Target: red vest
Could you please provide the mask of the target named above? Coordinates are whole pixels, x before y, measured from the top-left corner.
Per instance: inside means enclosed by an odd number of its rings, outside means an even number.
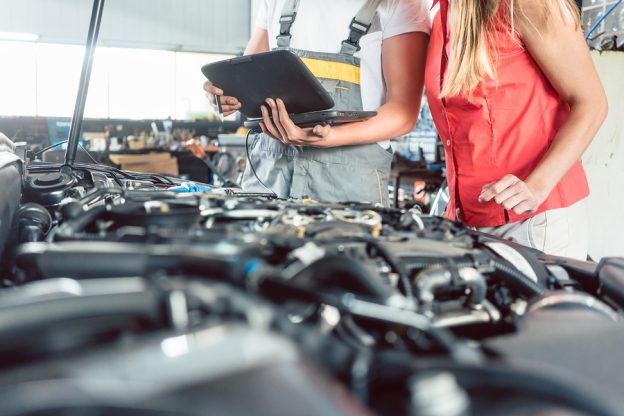
[[[462,222],[475,227],[498,226],[527,219],[544,211],[567,207],[587,197],[589,189],[585,173],[580,161],[571,168],[536,212],[532,214],[518,216],[493,202],[482,204],[477,201],[484,185],[499,180],[508,173],[525,180],[541,160],[570,112],[569,106],[557,93],[526,49],[517,35],[510,33],[508,25],[500,25],[495,35],[496,49],[493,53],[496,70],[496,80],[485,80],[484,87],[473,92],[469,98],[461,95],[439,99],[440,93],[447,67],[449,40],[449,29],[446,23],[448,0],[440,0],[441,10],[434,19],[429,46],[425,80],[427,95],[432,115],[445,149],[450,198],[446,213],[449,218],[456,219],[459,212]]]

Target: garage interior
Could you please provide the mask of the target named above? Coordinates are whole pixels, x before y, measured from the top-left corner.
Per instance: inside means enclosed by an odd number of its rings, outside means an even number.
[[[277,0],[0,0],[0,403],[0,415],[254,414],[479,416],[484,415],[624,415],[624,325],[624,219],[624,2],[620,0],[577,0],[586,44],[607,96],[609,113],[582,159],[591,192],[587,200],[589,232],[588,261],[558,257],[490,236],[444,217],[449,196],[446,153],[425,95],[422,100],[418,121],[410,133],[391,139],[392,170],[382,185],[389,206],[359,201],[317,201],[313,198],[285,199],[241,187],[250,165],[250,132],[240,111],[223,117],[204,89],[203,66],[241,58],[257,27],[259,13]],[[424,3],[433,20],[441,8],[431,0],[386,0],[377,4]]]

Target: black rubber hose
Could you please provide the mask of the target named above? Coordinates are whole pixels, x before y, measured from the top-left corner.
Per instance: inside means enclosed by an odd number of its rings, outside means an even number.
[[[497,276],[499,277],[512,288],[516,290],[528,298],[539,296],[541,296],[545,293],[545,289],[525,275],[525,274],[512,267],[500,261],[494,260],[492,263],[498,273]]]
[[[454,259],[436,258],[433,257],[429,259],[419,259],[415,262],[413,261],[404,265],[405,269],[410,273],[416,271],[418,271],[432,267],[439,267],[444,268],[453,267],[458,268],[469,267],[473,267],[475,266],[474,262]]]
[[[543,295],[546,290],[523,273],[502,261],[495,259],[491,259],[491,265],[495,268],[497,277],[524,296],[530,298]],[[450,265],[449,261],[444,261],[443,259],[435,258],[428,261],[425,259],[420,259],[416,262],[409,263],[404,267],[409,271],[419,270],[434,266],[447,267]],[[465,261],[458,261],[452,263],[454,267],[460,268],[465,267],[475,267],[474,263]]]
[[[62,241],[62,240],[73,239],[77,233],[82,233],[86,227],[106,211],[106,206],[96,206],[87,211],[82,215],[65,222],[60,226],[56,235],[56,239]]]
[[[53,220],[50,214],[46,208],[36,203],[26,203],[19,208],[19,243],[36,242],[41,241],[50,229]]]
[[[333,306],[342,311],[350,314],[355,317],[368,317],[370,320],[370,315],[365,316],[361,312],[355,311],[346,303],[341,295],[326,294],[312,288],[305,287],[292,281],[285,281],[279,277],[273,277],[270,275],[266,275],[258,279],[258,290],[266,297],[276,300],[295,299],[306,302],[313,302]],[[480,357],[477,351],[470,349],[463,343],[457,341],[453,334],[442,328],[429,327],[426,331],[436,345],[444,351],[448,352],[454,359],[460,362],[469,361],[474,361],[475,357]],[[376,317],[372,319],[378,319],[394,327],[398,325],[404,325],[404,323],[397,323],[391,315],[386,317]]]
[[[586,384],[566,378],[567,374],[542,369],[537,366],[520,367],[502,362],[491,361],[477,364],[458,363],[445,359],[414,360],[411,356],[399,351],[387,350],[376,355],[371,367],[371,374],[373,394],[377,399],[375,403],[371,403],[372,408],[381,414],[389,413],[385,408],[394,401],[402,398],[392,394],[390,398],[386,392],[393,387],[396,394],[404,394],[407,381],[414,375],[432,373],[452,373],[461,386],[477,398],[478,408],[483,409],[484,404],[488,407],[504,401],[504,397],[521,397],[524,403],[543,404],[544,402],[570,408],[581,414],[608,416],[621,415],[619,403],[614,400],[609,400],[609,393],[601,394],[598,388],[588,391]],[[409,397],[402,396],[405,402],[409,403]],[[499,412],[495,414],[509,414]]]
[[[367,244],[367,254],[375,256],[380,256],[391,268],[399,277],[399,282],[402,287],[404,294],[410,301],[414,301],[414,291],[410,279],[409,280],[410,274],[408,268],[403,265],[390,251],[389,249],[376,239],[371,237],[361,236],[359,237],[344,239],[348,242],[362,242]],[[365,226],[359,224],[352,224],[355,226],[360,228]],[[373,248],[377,253],[371,253]],[[321,225],[327,225],[331,223],[324,223]],[[332,242],[331,240],[326,243]]]
[[[310,265],[293,277],[293,280],[308,289],[320,290],[320,291],[336,289],[344,290],[373,299],[385,305],[395,293],[389,285],[385,284],[366,267],[361,263],[346,257],[330,256],[322,259]]]
[[[368,248],[369,254],[373,247],[378,253],[399,277],[399,282],[403,289],[405,296],[412,302],[414,302],[414,291],[410,281],[408,272],[398,259],[382,244],[372,239],[368,244]]]

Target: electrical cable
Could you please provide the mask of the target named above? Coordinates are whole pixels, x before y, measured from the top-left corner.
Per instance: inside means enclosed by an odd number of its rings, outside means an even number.
[[[36,157],[60,145],[68,143],[68,140],[64,140],[62,141],[46,147],[39,151],[34,154],[33,157]]]
[[[80,143],[79,144],[80,148],[86,153],[90,160],[94,162],[97,166],[98,164],[99,166],[100,162],[96,160],[84,146]]]
[[[70,141],[68,140],[64,140],[49,146],[39,151],[32,156],[36,157],[54,148],[67,143]],[[81,143],[77,143],[92,161],[97,165],[102,164],[96,160]]]
[[[257,180],[263,188],[264,187],[273,197],[277,198],[278,196],[276,193],[263,183],[263,182],[258,176],[252,162],[250,154],[249,141],[250,135],[256,131],[250,129],[246,136],[245,143],[246,154],[248,163],[252,172]]]
[[[599,27],[602,23],[617,7],[621,5],[624,0],[619,0],[609,8],[596,22],[587,33],[584,40],[588,41],[593,32]]]
[[[131,174],[130,179],[137,180],[158,181],[162,184],[169,185],[176,185],[176,183],[166,176],[158,174],[147,173],[135,172],[128,172]]]

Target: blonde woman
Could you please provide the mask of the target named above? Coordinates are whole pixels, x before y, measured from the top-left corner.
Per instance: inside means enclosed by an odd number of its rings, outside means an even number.
[[[446,215],[478,229],[553,254],[583,259],[587,258],[588,228],[585,201],[589,194],[588,183],[580,159],[606,117],[607,105],[605,94],[580,30],[578,9],[572,0],[438,0],[440,8],[432,27],[425,81],[432,115],[445,147],[450,194]]]

